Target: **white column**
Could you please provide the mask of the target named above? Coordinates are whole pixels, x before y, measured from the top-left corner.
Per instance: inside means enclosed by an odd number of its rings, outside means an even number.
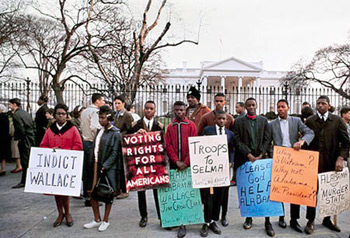
[[[222,93],[225,93],[225,76],[221,76],[221,83]]]
[[[256,77],[256,82],[255,80],[256,84],[256,87],[259,88],[260,86],[260,77]]]
[[[238,96],[237,99],[239,103],[241,100],[241,94],[242,80],[242,76],[239,76],[238,79]]]

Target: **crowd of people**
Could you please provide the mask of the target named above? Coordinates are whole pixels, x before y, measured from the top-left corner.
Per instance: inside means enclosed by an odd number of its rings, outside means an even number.
[[[250,97],[244,102],[238,102],[235,107],[236,115],[225,112],[226,96],[222,93],[217,93],[214,98],[214,111],[200,102],[201,94],[195,87],[191,87],[187,93],[187,103],[180,101],[175,102],[173,106],[174,119],[166,128],[156,117],[156,103],[150,100],[144,103],[143,116],[139,117],[133,110],[133,106],[126,107],[124,96],[117,96],[114,101],[114,108],[106,103],[102,94],[96,93],[92,95],[91,104],[87,108],[77,105],[70,114],[67,105],[57,104],[53,110],[47,106],[48,96],[41,96],[38,101],[40,107],[33,120],[29,113],[21,109],[21,101],[16,98],[9,100],[9,113],[4,105],[0,105],[0,120],[2,124],[0,138],[2,144],[1,155],[2,162],[0,176],[5,176],[5,159],[10,158],[16,159],[16,168],[10,172],[22,172],[21,181],[12,188],[24,188],[31,146],[57,149],[84,150],[83,177],[83,190],[82,195],[85,199],[85,205],[93,207],[93,220],[83,226],[87,229],[96,228],[100,231],[105,231],[109,226],[109,216],[112,207],[113,199],[105,201],[105,212],[102,220],[99,209],[100,203],[93,195],[94,186],[101,180],[106,180],[114,190],[117,199],[124,199],[130,196],[126,188],[121,143],[123,135],[134,133],[144,134],[153,131],[165,131],[165,139],[166,153],[169,158],[171,169],[183,170],[190,166],[188,138],[193,136],[226,135],[229,148],[228,162],[233,171],[231,185],[235,185],[235,170],[244,163],[272,157],[274,145],[292,148],[296,150],[305,149],[320,152],[318,172],[342,171],[349,154],[350,116],[350,108],[342,108],[339,116],[332,114],[332,108],[328,96],[321,96],[317,99],[315,112],[308,102],[303,103],[302,113],[300,117],[289,115],[289,102],[281,98],[277,103],[277,117],[269,122],[267,118],[256,113],[258,105],[256,99]],[[216,234],[221,234],[221,228],[216,224],[219,220],[224,228],[229,225],[228,215],[229,191],[230,186],[214,188],[213,193],[208,189],[200,189],[205,222],[200,231],[201,237],[207,237],[210,231]],[[290,204],[290,227],[299,233],[313,234],[316,211],[314,207],[307,207],[306,217],[308,221],[304,230],[298,222],[300,215],[300,205]],[[70,212],[68,196],[55,195],[58,216],[53,225],[55,227],[60,226],[65,218],[67,226],[73,226],[73,220]],[[146,227],[148,222],[146,191],[137,191],[140,216],[139,227]],[[324,217],[322,224],[333,231],[340,232],[340,228],[331,221],[330,217]],[[269,218],[265,216],[265,230],[268,236],[274,236],[275,232]],[[157,189],[152,190],[159,220],[161,225]],[[246,217],[242,227],[247,230],[252,227],[253,221],[252,217]],[[180,225],[177,234],[180,238],[186,236],[186,226]],[[284,216],[279,216],[278,225],[283,228],[288,227]]]

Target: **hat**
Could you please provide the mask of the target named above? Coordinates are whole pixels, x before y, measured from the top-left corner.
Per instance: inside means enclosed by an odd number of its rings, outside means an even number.
[[[195,97],[199,102],[201,95],[200,97],[200,92],[194,87],[192,86],[187,93],[187,98],[188,96],[192,96]]]

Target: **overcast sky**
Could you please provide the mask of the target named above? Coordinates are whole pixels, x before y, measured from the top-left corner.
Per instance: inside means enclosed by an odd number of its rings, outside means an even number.
[[[170,1],[162,20],[171,19],[172,25],[169,37],[179,39],[188,38],[197,39],[199,25],[201,25],[198,46],[190,44],[184,45],[169,49],[164,53],[164,60],[168,67],[182,67],[182,62],[187,61],[188,67],[199,67],[201,61],[214,61],[227,58],[232,56],[248,62],[254,62],[263,61],[264,69],[273,70],[289,70],[292,64],[296,62],[301,58],[310,60],[317,49],[337,43],[341,44],[350,41],[350,0],[344,0],[174,0]],[[129,0],[131,9],[140,18],[146,0]]]

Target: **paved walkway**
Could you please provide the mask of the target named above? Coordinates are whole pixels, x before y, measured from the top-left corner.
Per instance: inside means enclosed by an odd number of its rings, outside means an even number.
[[[116,200],[111,211],[110,220],[111,225],[106,232],[100,232],[96,229],[89,230],[83,229],[83,225],[93,219],[93,214],[90,207],[84,207],[84,200],[71,199],[71,211],[74,222],[74,227],[68,227],[64,224],[54,229],[52,225],[55,220],[57,215],[54,197],[31,193],[24,193],[22,189],[11,189],[11,187],[20,181],[20,174],[10,174],[9,171],[14,168],[14,164],[7,164],[7,175],[0,178],[0,238],[25,237],[47,237],[51,238],[66,237],[115,237],[136,238],[140,237],[151,238],[173,238],[177,237],[177,230],[168,231],[160,227],[156,215],[152,192],[147,192],[149,217],[149,221],[147,227],[141,229],[138,225],[139,219],[137,204],[137,196],[135,192],[130,193],[129,199]],[[254,218],[253,227],[248,231],[243,229],[242,224],[244,219],[240,217],[237,200],[236,187],[231,187],[230,192],[229,211],[228,218],[231,224],[227,227],[222,227],[222,235],[220,236],[210,232],[208,237],[238,237],[242,238],[257,237],[268,237],[264,230],[264,218]],[[313,237],[324,238],[332,237],[337,238],[348,238],[350,233],[350,211],[346,211],[338,216],[338,224],[342,231],[341,233],[332,232],[321,225],[321,219],[317,218],[316,223],[316,229],[314,235],[308,236],[304,233],[300,234],[288,227],[284,230],[277,225],[278,218],[271,218],[277,237],[284,238],[304,237],[313,238]],[[200,237],[199,232],[201,225],[187,226],[187,233],[186,237]],[[303,217],[299,221],[302,226],[306,225],[306,221]],[[305,217],[305,207],[302,208],[301,216]],[[289,211],[285,219],[289,222]],[[288,212],[289,206],[285,205]]]

